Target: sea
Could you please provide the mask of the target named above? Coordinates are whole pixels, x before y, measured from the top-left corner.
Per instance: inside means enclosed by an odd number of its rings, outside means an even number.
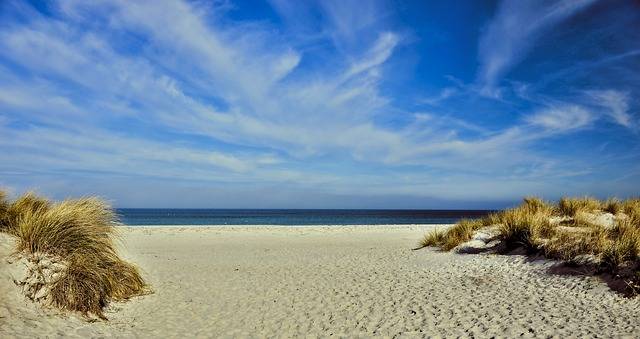
[[[416,224],[452,224],[464,218],[480,218],[494,211],[491,210],[393,210],[371,209],[134,209],[125,208],[116,210],[122,223],[132,226],[156,225],[160,226],[177,225],[214,225],[274,225],[297,226],[326,225],[388,225],[395,224],[399,225]]]

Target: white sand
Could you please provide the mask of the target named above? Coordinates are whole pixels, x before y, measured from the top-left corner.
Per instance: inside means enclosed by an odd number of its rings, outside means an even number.
[[[155,290],[155,294],[112,305],[107,313],[110,322],[86,323],[76,316],[62,316],[51,310],[43,311],[20,295],[10,282],[8,266],[3,258],[0,266],[0,337],[112,336],[123,337],[261,337],[336,336],[355,337],[389,336],[420,337],[424,336],[529,337],[640,337],[640,299],[625,299],[611,291],[598,278],[554,275],[545,272],[550,263],[527,263],[521,256],[465,255],[438,252],[430,249],[411,251],[428,226],[371,227],[296,227],[128,228],[124,231],[125,257],[138,264]],[[11,245],[3,236],[0,240],[0,256],[6,255]]]

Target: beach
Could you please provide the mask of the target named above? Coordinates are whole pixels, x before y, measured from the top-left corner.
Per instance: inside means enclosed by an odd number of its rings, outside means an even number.
[[[429,225],[387,226],[331,226],[285,227],[268,226],[204,227],[122,227],[121,255],[137,265],[155,292],[123,303],[111,303],[105,314],[110,320],[89,322],[76,315],[65,315],[54,309],[45,309],[25,299],[13,285],[11,275],[16,269],[5,261],[12,248],[11,238],[3,234],[0,243],[0,333],[2,337],[298,337],[423,337],[427,336],[500,337],[636,337],[640,335],[637,316],[640,312],[640,301],[615,294],[599,277],[549,273],[550,261],[532,261],[517,255],[462,255],[428,248],[412,250],[425,232],[439,226]]]

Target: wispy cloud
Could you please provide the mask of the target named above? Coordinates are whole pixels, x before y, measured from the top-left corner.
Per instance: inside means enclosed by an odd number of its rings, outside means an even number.
[[[385,144],[380,140],[401,138],[372,124],[368,120],[385,100],[378,95],[376,86],[378,75],[374,70],[388,59],[398,41],[398,36],[390,32],[381,34],[368,51],[344,65],[344,72],[338,71],[320,80],[311,75],[288,82],[283,79],[293,71],[300,60],[300,55],[287,45],[267,46],[265,40],[277,41],[277,37],[265,36],[265,32],[226,30],[205,23],[203,15],[182,2],[170,2],[160,6],[156,15],[148,15],[147,9],[130,2],[78,3],[65,2],[63,21],[52,21],[36,14],[28,26],[16,25],[2,32],[2,42],[5,57],[37,74],[41,86],[5,73],[6,79],[13,78],[12,85],[5,81],[1,105],[35,123],[63,125],[40,113],[45,107],[58,116],[79,112],[89,116],[90,121],[76,120],[76,124],[63,127],[72,133],[100,120],[102,114],[114,114],[136,121],[150,121],[159,128],[201,135],[242,147],[269,147],[290,155],[322,153],[335,148],[351,149],[353,155],[360,157],[373,152],[369,148]],[[115,35],[129,33],[142,34],[157,51],[150,54],[134,55],[116,50],[106,34],[99,31],[82,32],[75,25],[84,24],[99,12],[110,15],[108,26],[100,27]],[[219,154],[196,153],[207,159],[215,159],[233,169],[243,168],[233,158]],[[61,78],[74,87],[74,92],[54,87],[51,77]],[[210,104],[188,93],[210,91],[214,99]],[[359,133],[370,135],[373,142],[361,143]],[[124,144],[105,143],[105,147],[124,148]],[[32,128],[15,137],[37,133]],[[52,130],[38,130],[45,135]],[[183,60],[176,64],[174,57]]]
[[[458,89],[457,89],[453,87],[447,87],[443,89],[438,93],[439,94],[429,97],[424,97],[420,98],[420,103],[425,103],[431,105],[436,105],[458,93]]]
[[[586,109],[576,105],[564,105],[566,106],[554,107],[543,110],[527,117],[527,122],[535,126],[541,127],[549,131],[560,132],[564,132],[583,128],[592,123],[595,119],[594,115]]]
[[[479,43],[479,56],[480,66],[478,77],[483,93],[487,95],[496,95],[498,81],[516,64],[521,61],[534,46],[541,35],[550,30],[556,25],[569,18],[594,3],[597,0],[553,1],[537,1],[533,0],[513,1],[506,0],[501,2],[497,12],[485,29]]]
[[[385,62],[391,55],[399,40],[398,36],[396,34],[389,32],[384,32],[379,37],[372,48],[367,52],[363,58],[353,63],[345,75],[346,78],[348,78],[366,71],[371,70]]]
[[[497,102],[478,95],[478,85],[455,80],[433,91],[435,96],[412,100],[430,78],[408,79],[399,90],[389,79],[406,71],[403,50],[415,47],[404,31],[389,24],[389,5],[376,2],[272,2],[276,13],[291,25],[276,26],[276,20],[234,20],[230,14],[241,5],[162,0],[152,6],[130,1],[72,1],[50,2],[46,14],[18,0],[0,4],[0,173],[0,186],[17,182],[25,188],[39,185],[58,191],[74,180],[88,180],[85,187],[113,180],[133,190],[152,187],[156,179],[181,188],[193,184],[209,194],[217,188],[230,192],[266,191],[286,201],[287,193],[298,198],[304,191],[321,197],[388,195],[458,199],[464,196],[497,199],[524,194],[544,178],[546,192],[555,192],[551,182],[565,180],[567,173],[585,175],[585,160],[578,155],[560,156],[536,150],[539,142],[595,129],[603,116],[626,128],[634,126],[634,89],[605,86],[574,89],[580,96],[533,100],[538,94],[523,81],[514,83],[514,98],[506,97]],[[480,82],[489,88],[527,53],[538,35],[591,3],[587,1],[539,6],[537,2],[503,4],[481,40],[487,49],[501,41],[494,51],[481,49]],[[510,16],[533,23],[530,28],[512,27]],[[300,13],[309,29],[294,29]],[[427,63],[438,51],[422,56]],[[130,203],[125,192],[116,197]],[[100,186],[115,195],[109,185]]]
[[[635,127],[629,109],[629,103],[630,99],[628,93],[615,90],[590,90],[585,93],[593,100],[593,104],[604,108],[604,113],[610,117],[615,122],[625,127],[630,128]]]

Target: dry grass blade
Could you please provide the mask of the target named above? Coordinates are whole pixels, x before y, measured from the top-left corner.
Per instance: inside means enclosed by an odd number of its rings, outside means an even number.
[[[564,197],[560,199],[558,205],[558,209],[561,214],[573,217],[579,212],[595,212],[599,210],[602,204],[597,199],[589,197],[577,198],[570,198]]]
[[[517,247],[521,246],[530,251],[538,250],[541,246],[542,240],[550,238],[554,232],[554,227],[550,224],[549,219],[554,210],[554,207],[538,198],[525,198],[522,205],[515,208],[504,211],[499,216],[500,220],[499,229],[501,238],[509,248]]]
[[[534,197],[527,197],[520,206],[489,215],[479,220],[463,220],[446,231],[435,231],[425,235],[421,242],[421,246],[437,246],[445,250],[450,250],[462,243],[471,240],[475,231],[483,227],[496,226],[506,249],[521,247],[530,252],[542,253],[547,257],[569,261],[575,264],[590,265],[603,272],[615,273],[618,278],[626,282],[633,294],[640,289],[640,199],[630,199],[623,201],[614,198],[601,202],[593,198],[562,198],[556,206]],[[613,219],[602,215],[602,211],[617,215]]]
[[[608,232],[612,241],[603,249],[603,262],[612,269],[615,270],[628,263],[638,261],[640,252],[640,228],[636,220],[629,219],[619,220],[616,226]]]
[[[579,229],[557,231],[556,233],[544,247],[544,252],[547,257],[570,261],[574,261],[577,257],[585,255],[598,255],[602,253],[604,249],[608,244],[607,231],[601,227],[590,227],[585,230]]]
[[[635,222],[640,222],[640,198],[635,198],[633,199],[629,199],[623,202],[622,204],[622,208],[623,212],[633,219],[637,221]]]
[[[615,198],[609,198],[609,199],[605,201],[602,205],[602,210],[611,214],[616,215],[622,212],[623,212],[623,204],[619,199]]]
[[[418,244],[420,248],[432,246],[439,247],[446,251],[447,251],[471,239],[475,231],[484,226],[482,220],[474,220],[464,219],[445,231],[442,231],[437,229],[425,234],[424,238]]]
[[[530,212],[526,209],[516,208],[505,211],[502,216],[502,222],[499,228],[501,238],[510,248],[522,246],[530,250],[536,249],[536,245],[533,240],[533,229],[535,225],[542,222],[542,218],[533,213]]]
[[[440,229],[435,229],[425,234],[423,238],[419,241],[417,249],[427,247],[438,247],[442,245],[445,239],[445,231],[439,230]]]
[[[595,227],[599,226],[594,222],[594,214],[593,214],[586,212],[578,211],[570,222],[567,222],[568,226],[579,227]]]
[[[475,220],[463,219],[457,224],[451,228],[447,230],[445,235],[445,239],[442,245],[442,249],[446,251],[450,250],[463,243],[470,240],[473,236],[474,232],[482,227],[483,225],[479,220]]]
[[[480,219],[480,222],[483,224],[481,225],[487,227],[490,226],[497,225],[501,223],[501,214],[499,213],[491,213],[485,217]]]
[[[7,195],[4,191],[0,190],[0,231],[5,232],[8,230],[8,225],[6,225],[4,220],[5,220],[8,208],[9,208],[9,203],[6,199]]]
[[[49,205],[47,209],[27,210],[23,211],[18,221],[16,232],[19,238],[18,249],[33,253],[40,251],[62,256],[66,256],[78,251],[85,253],[114,253],[114,248],[112,239],[116,230],[113,226],[116,220],[115,216],[108,205],[96,198],[84,198],[76,200],[71,200]]]
[[[523,200],[523,204],[520,206],[518,208],[528,213],[535,214],[541,213],[539,214],[549,215],[553,212],[554,208],[552,205],[539,198],[535,197],[525,197]]]
[[[122,260],[117,256],[114,241],[117,237],[116,226],[117,218],[109,205],[97,198],[85,198],[54,203],[29,193],[23,196],[7,206],[4,214],[0,214],[2,229],[17,237],[17,250],[32,254],[39,253],[47,253],[62,258],[69,263],[61,277],[53,283],[49,292],[50,302],[60,309],[79,312],[87,316],[94,315],[104,319],[103,308],[112,300],[123,300],[148,292],[148,288],[140,273],[136,267]]]
[[[22,218],[28,214],[37,214],[47,210],[51,204],[47,199],[37,196],[33,193],[30,192],[20,197],[8,205],[0,223],[2,225],[2,229],[7,232],[15,235],[18,230],[18,226]]]
[[[119,301],[123,301],[135,296],[146,294],[151,291],[143,279],[137,267],[132,264],[119,259],[120,258],[112,258],[111,260],[107,260],[104,262],[109,272],[108,276],[110,279],[109,283],[111,287],[111,292],[110,296],[112,300]]]
[[[111,301],[123,301],[135,296],[147,293],[148,289],[136,267],[123,261],[116,255],[73,255],[70,260],[70,264],[62,278],[52,286],[51,295],[53,305],[64,310],[76,311],[88,316],[92,314],[106,320],[102,310]]]

